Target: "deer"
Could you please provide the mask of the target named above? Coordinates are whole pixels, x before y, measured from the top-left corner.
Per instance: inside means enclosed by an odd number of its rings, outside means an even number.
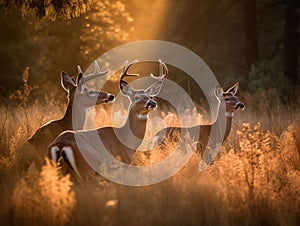
[[[98,91],[88,88],[85,84],[92,79],[106,75],[109,71],[101,71],[97,61],[94,62],[95,68],[94,73],[86,75],[82,72],[81,67],[77,65],[78,71],[78,75],[76,81],[65,72],[61,72],[61,86],[68,94],[67,98],[68,102],[65,112],[62,118],[50,121],[38,128],[30,138],[26,141],[26,145],[28,144],[36,150],[34,153],[24,153],[19,162],[25,161],[26,166],[34,158],[39,166],[47,154],[47,146],[61,133],[68,130],[83,129],[84,127],[87,111],[93,106],[97,104],[108,103],[113,102],[116,97],[112,94]],[[76,106],[77,111],[75,115],[73,110]]]
[[[215,87],[214,93],[218,101],[218,112],[216,120],[212,123],[208,124],[202,124],[194,126],[188,127],[167,127],[163,129],[156,133],[153,137],[153,144],[157,147],[163,147],[167,143],[166,140],[170,139],[174,141],[174,139],[178,139],[179,136],[184,137],[188,134],[192,141],[196,142],[197,146],[196,151],[199,153],[203,153],[209,144],[211,149],[215,149],[217,144],[223,144],[229,135],[231,130],[232,122],[235,112],[241,109],[243,110],[245,106],[244,103],[240,102],[236,94],[238,90],[239,84],[238,82],[231,87],[226,91],[222,91],[224,90],[219,86]],[[224,115],[220,115],[224,112],[220,111],[220,105],[225,104],[225,115],[226,123],[225,128],[221,129],[222,125],[221,120],[224,120]],[[211,137],[212,131],[213,133],[215,137]]]
[[[146,89],[140,89],[136,90],[128,83],[124,79],[125,77],[134,76],[138,76],[138,74],[130,74],[129,71],[137,61],[130,62],[132,63],[125,62],[123,69],[120,75],[119,86],[121,93],[130,100],[127,119],[125,123],[122,127],[103,127],[95,130],[83,131],[67,131],[59,135],[50,145],[48,149],[48,156],[52,161],[56,163],[61,159],[68,164],[72,171],[79,179],[84,181],[88,180],[95,175],[95,171],[85,159],[76,142],[75,136],[79,136],[88,138],[93,136],[94,133],[102,142],[103,146],[99,147],[88,147],[96,150],[89,150],[97,152],[104,151],[107,150],[112,156],[125,163],[129,164],[132,162],[133,156],[144,137],[146,132],[146,126],[149,112],[154,110],[157,106],[157,102],[153,98],[159,94],[164,80],[168,74],[168,70],[165,64],[161,61],[159,61],[160,71],[160,75],[158,76],[151,75],[156,81]],[[130,146],[123,142],[124,140],[129,142]],[[122,136],[122,142],[118,134]]]

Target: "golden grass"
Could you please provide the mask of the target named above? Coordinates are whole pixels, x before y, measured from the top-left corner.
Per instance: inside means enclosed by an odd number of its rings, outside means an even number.
[[[19,173],[16,161],[16,152],[22,151],[22,145],[30,133],[48,120],[57,118],[62,114],[63,104],[54,103],[48,106],[46,111],[40,102],[25,105],[11,104],[0,106],[1,137],[0,160],[0,209],[0,225],[140,225],[300,225],[300,140],[299,109],[291,112],[289,108],[284,105],[280,105],[273,110],[271,106],[254,111],[245,100],[248,109],[243,112],[238,112],[234,119],[232,131],[213,164],[206,170],[202,172],[197,171],[200,158],[199,154],[195,154],[187,165],[177,174],[168,180],[161,183],[145,187],[131,187],[119,185],[103,180],[96,184],[74,184],[68,175],[62,175],[59,170],[47,162],[39,172],[33,165],[26,171]],[[166,148],[148,156],[140,154],[136,159],[135,164],[145,164],[154,162],[164,158],[172,150],[173,144],[170,140]],[[105,107],[98,110],[97,126],[107,125],[110,118],[110,107]],[[179,122],[176,115],[168,114],[167,108],[162,114],[166,119],[166,123]],[[200,121],[203,115],[195,115]],[[191,144],[187,143],[187,149]]]
[[[71,191],[72,183],[69,178],[70,175],[60,176],[57,168],[51,165],[47,160],[40,173],[38,172],[34,165],[29,168],[24,177],[18,181],[12,195],[13,222],[14,224],[33,225],[64,225],[69,219],[71,213],[76,203],[75,195],[74,191]]]

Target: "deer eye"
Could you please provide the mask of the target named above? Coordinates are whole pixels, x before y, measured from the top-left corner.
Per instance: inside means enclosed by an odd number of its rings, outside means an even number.
[[[225,101],[229,101],[231,99],[227,97],[226,96]]]
[[[98,95],[96,91],[88,91],[88,95],[92,97],[97,96]]]

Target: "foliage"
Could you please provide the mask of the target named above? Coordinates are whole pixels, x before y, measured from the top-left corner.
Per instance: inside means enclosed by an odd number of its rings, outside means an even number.
[[[48,225],[63,225],[70,219],[70,215],[76,203],[75,194],[71,189],[72,183],[69,178],[69,175],[64,176],[60,176],[56,167],[50,164],[49,160],[46,160],[46,163],[41,172],[39,173],[33,164],[26,173],[24,178],[19,181],[14,191],[12,200],[14,205],[15,220],[25,225],[41,223]]]
[[[41,21],[37,21],[32,16],[28,15],[25,20],[21,20],[16,14],[15,10],[10,10],[7,15],[0,15],[0,24],[2,31],[0,51],[2,66],[0,69],[0,95],[9,96],[14,90],[22,85],[20,68],[30,67],[31,77],[36,84],[43,88],[51,86],[55,93],[61,87],[52,84],[58,84],[60,72],[65,71],[75,77],[78,71],[74,65],[79,65],[84,69],[103,53],[107,50],[112,48],[128,40],[132,27],[133,18],[129,14],[128,9],[122,1],[112,0],[110,1],[93,1],[91,10],[81,17],[75,20],[65,21],[56,21],[52,22],[45,20]],[[41,88],[35,95],[44,95]]]
[[[18,103],[22,113],[23,113],[26,119],[26,124],[25,122],[26,128],[22,131],[25,131],[29,136],[30,131],[29,126],[30,122],[28,112],[28,108],[29,96],[30,96],[32,91],[38,87],[39,86],[33,86],[29,85],[29,67],[26,67],[24,71],[22,77],[23,85],[23,89],[21,90],[16,90],[9,98],[9,99]]]
[[[0,25],[2,30],[0,51],[2,67],[0,69],[1,95],[9,96],[13,91],[22,86],[22,75],[21,71],[25,68],[29,66],[32,75],[37,75],[30,78],[40,81],[40,83],[44,83],[49,79],[44,75],[48,75],[47,72],[51,66],[49,60],[54,57],[55,54],[53,50],[55,47],[53,42],[55,40],[53,36],[52,37],[47,35],[47,24],[44,22],[37,23],[31,17],[26,20],[20,20],[14,11],[12,11],[7,15],[0,15]]]
[[[243,125],[242,129],[237,131],[237,138],[239,146],[232,149],[227,153],[222,153],[220,157],[209,170],[215,179],[219,180],[227,195],[226,200],[230,212],[249,211],[247,220],[256,225],[258,220],[265,217],[264,212],[266,208],[276,216],[272,222],[275,224],[281,224],[281,217],[290,214],[290,219],[286,219],[289,224],[295,224],[300,210],[299,194],[298,189],[289,189],[300,183],[299,172],[300,157],[299,146],[299,125],[295,123],[291,125],[278,137],[271,132],[262,132],[259,123],[255,125],[253,130],[248,123]]]
[[[29,85],[29,67],[26,67],[24,71],[22,76],[23,86],[23,90],[16,90],[10,97],[10,98],[13,102],[15,100],[19,102],[21,106],[25,109],[27,107],[29,99],[29,97],[31,93],[34,89],[38,88],[38,86],[33,86]]]
[[[24,17],[28,14],[33,12],[38,19],[49,18],[47,19],[56,20],[57,18],[66,19],[71,19],[79,17],[82,14],[87,12],[90,8],[92,1],[90,0],[72,0],[56,1],[44,0],[40,1],[20,0],[1,0],[0,4],[0,8],[3,10],[13,6],[17,6],[20,10],[22,16]]]
[[[84,17],[82,30],[79,37],[80,39],[80,55],[83,61],[88,61],[88,59],[95,59],[99,57],[99,53],[103,52],[114,46],[119,43],[123,43],[124,41],[128,40],[130,33],[132,29],[130,25],[133,21],[133,19],[128,12],[124,3],[120,1],[116,0],[112,0],[110,1],[107,0],[103,1],[95,1],[92,8],[90,13]]]
[[[259,63],[256,65],[252,65],[251,70],[249,73],[249,81],[248,85],[249,91],[254,93],[255,92],[262,90],[275,89],[280,97],[282,98],[286,95],[290,85],[287,78],[284,75],[282,69],[278,68],[279,63],[274,60],[272,61],[263,61]]]

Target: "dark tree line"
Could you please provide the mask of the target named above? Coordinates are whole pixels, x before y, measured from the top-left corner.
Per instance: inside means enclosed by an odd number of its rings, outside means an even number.
[[[235,0],[227,0],[223,1],[217,0],[208,1],[194,0],[175,2],[169,5],[170,9],[169,12],[171,19],[164,22],[164,27],[170,28],[161,31],[166,34],[167,40],[181,43],[195,51],[204,59],[222,81],[237,79],[242,80],[243,86],[255,90],[260,87],[265,88],[269,87],[283,90],[288,88],[287,81],[295,87],[299,85],[299,43],[299,1],[295,0],[245,0],[241,1]],[[228,85],[233,82],[228,81]]]
[[[11,0],[1,0],[0,4],[2,11],[7,13],[0,16],[0,28],[2,32],[0,49],[2,66],[0,70],[1,94],[9,93],[8,87],[16,88],[16,84],[20,84],[20,76],[25,67],[29,65],[32,76],[41,83],[56,82],[57,76],[62,69],[76,74],[76,65],[80,64],[83,68],[89,65],[97,57],[107,50],[120,44],[139,39],[157,39],[175,42],[193,50],[210,66],[220,81],[226,86],[237,80],[241,81],[244,87],[255,90],[260,87],[264,88],[284,86],[286,80],[295,87],[299,86],[299,1],[295,0],[221,0],[207,1],[203,0],[159,1],[144,0],[143,3],[131,0],[123,3],[117,0],[102,1],[80,0],[49,1]],[[161,9],[161,14],[153,11]],[[159,24],[152,22],[157,20],[159,16]],[[154,16],[150,17],[143,17],[144,14]]]
[[[259,58],[258,47],[258,39],[257,18],[257,5],[256,1],[250,0],[243,0],[244,8],[244,31],[246,43],[246,70],[250,71],[251,67],[252,64],[256,64],[257,63]],[[246,81],[249,80],[247,76]]]
[[[284,47],[284,72],[286,76],[289,80],[294,88],[299,86],[298,66],[299,56],[299,26],[300,6],[300,2],[296,0],[286,0],[285,21]]]

